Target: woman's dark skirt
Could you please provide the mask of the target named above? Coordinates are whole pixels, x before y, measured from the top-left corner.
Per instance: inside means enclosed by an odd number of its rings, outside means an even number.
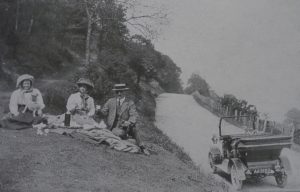
[[[28,110],[27,111],[23,113],[20,111],[23,111],[19,108],[20,113],[19,114],[18,116],[15,116],[10,113],[4,116],[0,122],[2,128],[7,129],[12,129],[17,130],[21,129],[32,128],[32,125],[41,123],[43,120],[43,118],[38,116],[34,117],[33,114],[33,112]]]

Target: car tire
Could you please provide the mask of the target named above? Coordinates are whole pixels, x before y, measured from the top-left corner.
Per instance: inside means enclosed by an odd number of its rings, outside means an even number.
[[[275,179],[278,186],[278,187],[283,188],[287,185],[287,174],[284,172],[280,173],[279,173],[275,175]]]
[[[243,185],[243,180],[242,180],[238,177],[237,170],[236,166],[234,165],[232,165],[230,171],[231,181],[232,185],[235,190],[241,190]]]

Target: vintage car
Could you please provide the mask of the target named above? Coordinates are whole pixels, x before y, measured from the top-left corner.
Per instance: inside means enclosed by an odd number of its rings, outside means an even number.
[[[292,136],[286,135],[274,135],[267,133],[262,133],[245,131],[245,133],[235,134],[224,134],[222,128],[222,120],[236,117],[232,116],[229,117],[221,117],[219,124],[219,135],[212,138],[213,143],[211,147],[208,155],[210,167],[212,168],[213,173],[220,171],[222,171],[230,175],[233,188],[239,191],[242,187],[244,179],[259,179],[268,176],[274,176],[277,184],[280,187],[284,187],[287,183],[288,168],[290,167],[288,158],[280,154],[283,148],[290,148],[292,143]]]

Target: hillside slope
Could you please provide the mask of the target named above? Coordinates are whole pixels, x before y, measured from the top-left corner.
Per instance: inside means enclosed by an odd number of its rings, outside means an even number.
[[[37,135],[35,129],[19,130],[19,131],[0,129],[0,139],[1,143],[0,148],[0,192],[7,192],[99,192],[103,191],[108,192],[132,192],[145,191],[149,192],[188,191],[202,192],[211,191],[224,191],[227,187],[223,184],[212,180],[210,176],[205,175],[195,166],[178,158],[178,150],[174,144],[168,143],[167,139],[160,131],[153,132],[156,128],[152,126],[152,122],[142,116],[141,129],[143,138],[145,138],[146,144],[155,152],[149,156],[115,151],[104,145],[97,146],[66,136],[51,133],[46,136]],[[2,99],[3,105],[7,104],[8,94],[1,93],[6,102]],[[150,137],[157,137],[158,139],[154,142]],[[164,149],[164,145],[168,145],[168,151]]]
[[[0,149],[1,156],[0,171],[0,188],[2,192],[62,192],[70,191],[74,192],[119,191],[125,192],[144,191],[151,191],[155,192],[164,191],[207,191],[212,190],[214,184],[208,178],[202,177],[195,168],[184,163],[177,158],[171,153],[164,150],[156,146],[157,155],[146,156],[115,151],[103,145],[99,146],[95,146],[69,137],[52,134],[45,136],[38,136],[33,129],[19,131],[3,130],[2,128],[0,138],[1,142]]]

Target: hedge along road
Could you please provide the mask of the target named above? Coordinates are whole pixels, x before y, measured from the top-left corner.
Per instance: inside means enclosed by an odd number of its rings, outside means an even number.
[[[190,156],[196,164],[200,166],[203,171],[209,174],[211,172],[207,157],[208,155],[209,148],[212,143],[211,139],[213,134],[218,134],[218,128],[219,118],[211,113],[207,110],[199,105],[190,95],[164,93],[157,98],[156,119],[156,126],[172,139],[175,143],[184,148],[184,149]],[[287,152],[292,163],[292,175],[289,175],[288,181],[288,185],[283,189],[277,187],[274,177],[268,177],[262,180],[262,182],[256,183],[247,182],[244,184],[243,191],[300,191],[300,185],[299,181],[300,175],[300,153],[288,150]],[[241,133],[243,130],[228,124],[224,124],[224,128],[227,133]],[[223,174],[215,176],[215,178],[228,182],[228,178]]]

